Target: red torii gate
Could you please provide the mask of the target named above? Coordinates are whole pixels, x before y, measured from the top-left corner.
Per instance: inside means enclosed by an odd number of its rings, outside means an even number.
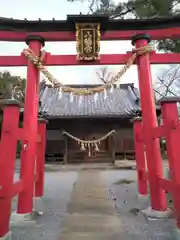
[[[27,66],[27,83],[24,110],[23,128],[18,128],[19,110],[19,104],[13,100],[6,101],[1,103],[4,108],[4,115],[0,148],[1,155],[0,162],[0,217],[0,238],[6,236],[9,230],[10,209],[12,197],[19,193],[17,214],[27,214],[32,213],[33,204],[35,156],[37,160],[37,176],[35,190],[36,188],[36,196],[43,196],[43,170],[45,143],[45,121],[38,125],[39,76],[39,70],[22,54],[18,56],[0,56],[0,66]],[[159,54],[154,52],[150,55],[148,54],[139,56],[136,62],[138,69],[142,114],[142,121],[137,120],[134,125],[137,163],[139,191],[141,195],[147,195],[147,179],[150,184],[150,194],[152,210],[156,213],[162,212],[166,212],[167,208],[166,203],[165,190],[173,192],[174,203],[177,219],[178,228],[180,228],[180,210],[178,205],[180,196],[179,186],[180,182],[179,159],[178,143],[179,137],[179,121],[176,104],[179,99],[165,99],[162,103],[162,108],[164,124],[158,128],[157,123],[154,99],[152,87],[150,64],[180,63],[180,54],[167,53]],[[26,42],[36,55],[40,56],[42,48],[46,41],[76,41],[75,26],[75,22],[88,23],[97,22],[101,23],[101,40],[132,40],[132,43],[138,48],[146,46],[151,40],[156,40],[168,38],[179,38],[180,34],[179,17],[157,20],[153,19],[149,20],[110,20],[105,16],[100,17],[92,16],[79,16],[69,16],[66,21],[35,21],[4,19],[0,19],[0,29],[2,25],[4,30],[0,30],[0,41],[15,41]],[[105,54],[100,56],[100,60],[90,61],[78,61],[75,55],[53,55],[46,53],[44,60],[44,65],[48,66],[63,65],[97,65],[125,64],[132,54],[129,52],[125,54]],[[168,154],[171,172],[171,181],[163,178],[162,164],[159,148],[158,137],[166,136]],[[20,180],[16,183],[13,182],[16,148],[17,140],[23,140],[23,149],[21,153],[21,169]],[[146,154],[148,169],[146,174],[144,155],[144,144],[146,148]],[[42,139],[38,141],[38,133]]]

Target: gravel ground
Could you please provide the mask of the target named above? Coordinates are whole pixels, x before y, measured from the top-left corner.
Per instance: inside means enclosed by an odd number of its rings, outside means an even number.
[[[150,205],[149,201],[139,201],[137,197],[137,190],[136,182],[129,184],[113,184],[121,179],[136,180],[136,171],[106,171],[103,172],[107,185],[108,185],[110,198],[114,201],[117,212],[122,223],[123,227],[127,234],[127,240],[133,239],[142,240],[150,239],[155,240],[176,240],[174,233],[175,227],[176,229],[176,224],[174,219],[161,220],[154,220],[148,221],[146,217],[142,213],[137,211],[137,209],[145,209]]]
[[[150,205],[148,201],[138,201],[136,193],[136,183],[115,185],[114,183],[122,179],[136,180],[136,171],[132,170],[105,170],[101,172],[104,177],[104,180],[107,187],[107,193],[112,201],[113,201],[122,225],[121,227],[126,231],[124,240],[145,240],[149,239],[156,240],[175,240],[173,231],[176,228],[175,219],[149,221],[140,213],[135,210],[138,209],[143,209]],[[61,231],[64,218],[67,214],[67,205],[70,199],[74,183],[76,182],[78,174],[76,171],[68,172],[46,172],[45,177],[45,196],[41,201],[37,203],[37,210],[44,212],[44,216],[39,218],[36,226],[17,228],[12,228],[12,240],[36,240],[34,239],[42,240],[56,240],[59,233]],[[17,202],[14,198],[12,206],[12,212],[16,209]],[[14,179],[18,179],[18,174],[16,174]]]
[[[76,181],[78,173],[73,171],[74,172],[47,172],[45,175],[45,194],[44,198],[37,203],[37,210],[43,212],[45,216],[37,218],[37,222],[36,226],[26,227],[14,227],[11,229],[12,233],[12,240],[55,240],[57,237],[62,226],[63,220],[66,214],[66,210],[68,202],[69,202],[71,193],[73,188],[73,185]],[[17,201],[15,198],[12,205],[12,211],[16,210]],[[18,179],[18,174],[16,174],[14,179]]]

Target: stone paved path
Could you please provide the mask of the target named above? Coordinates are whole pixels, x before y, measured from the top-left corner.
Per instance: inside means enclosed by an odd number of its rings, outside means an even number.
[[[145,201],[139,201],[137,197],[136,175],[136,171],[124,170],[96,170],[88,169],[88,170],[53,172],[45,172],[45,196],[37,201],[36,209],[43,212],[45,214],[38,218],[35,225],[26,225],[22,227],[11,227],[12,235],[12,240],[78,240],[111,240],[175,240],[174,235],[176,224],[174,219],[170,219],[159,221],[149,221],[139,212],[131,211],[134,209],[143,209],[149,206],[149,200]],[[118,184],[122,179],[135,180],[130,184]],[[12,211],[16,211],[17,199],[13,199]],[[20,177],[16,172],[15,180]]]
[[[114,206],[112,201],[108,199],[107,189],[104,184],[103,177],[101,171],[82,171],[80,173],[72,194],[71,199],[69,203],[68,208],[69,215],[65,219],[63,228],[59,236],[59,239],[64,240],[79,240],[83,239],[90,240],[107,240],[114,239],[112,240],[120,239],[120,237],[123,233],[120,220],[116,214]]]

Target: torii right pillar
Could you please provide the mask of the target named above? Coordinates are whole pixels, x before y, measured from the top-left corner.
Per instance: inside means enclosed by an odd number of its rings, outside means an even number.
[[[151,210],[155,213],[159,214],[165,213],[167,209],[165,192],[158,184],[157,177],[163,177],[163,171],[161,155],[160,150],[159,140],[151,137],[152,130],[158,126],[157,121],[155,103],[154,99],[154,95],[152,85],[152,79],[150,67],[150,61],[149,54],[144,55],[138,56],[137,61],[137,65],[139,84],[140,96],[140,100],[142,113],[143,135],[144,142],[146,151],[147,164],[148,172],[148,177],[150,188],[150,192],[151,208],[149,208],[150,212]],[[137,49],[148,45],[150,41],[150,37],[145,34],[139,34],[132,37],[132,44],[136,46]]]
[[[180,163],[179,145],[180,135],[180,124],[178,110],[177,103],[180,102],[180,98],[174,97],[168,97],[161,99],[161,107],[162,111],[163,123],[165,127],[165,133],[166,141],[167,153],[168,157],[170,174],[171,182],[171,191],[173,198],[174,208],[177,221],[177,232],[176,239],[180,239]]]

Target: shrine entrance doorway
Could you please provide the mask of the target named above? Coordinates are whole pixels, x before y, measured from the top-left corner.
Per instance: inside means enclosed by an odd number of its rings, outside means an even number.
[[[84,162],[93,162],[91,163],[100,162],[111,162],[111,155],[110,153],[111,149],[109,147],[109,137],[99,143],[98,148],[99,146],[99,150],[97,151],[94,146],[90,146],[90,151],[87,150],[85,153]],[[85,137],[89,140],[90,139],[92,139],[93,141],[99,139],[102,135],[103,134],[89,134]]]

